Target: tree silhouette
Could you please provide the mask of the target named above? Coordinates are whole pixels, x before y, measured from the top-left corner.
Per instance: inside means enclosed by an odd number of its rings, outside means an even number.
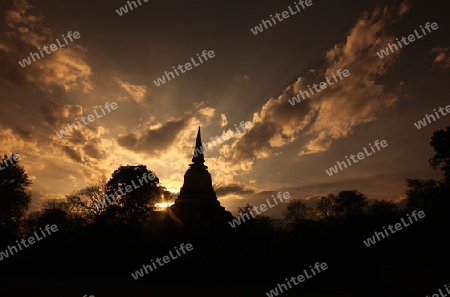
[[[20,223],[20,222],[29,206],[31,199],[31,195],[28,190],[28,188],[32,183],[29,179],[22,166],[18,165],[14,158],[14,154],[9,157],[5,156],[0,162],[1,165],[5,165],[0,171],[0,235],[4,232],[8,234],[13,234],[17,233]],[[8,166],[4,163],[7,162]]]
[[[441,181],[431,179],[427,180],[413,179],[407,179],[407,185],[409,188],[406,193],[407,195],[407,206],[408,210],[424,210],[426,214],[431,214],[436,212],[447,211],[444,206],[444,204],[448,204],[447,200],[449,194],[448,187]]]
[[[335,217],[336,215],[335,208],[336,200],[336,196],[333,194],[329,194],[326,196],[321,197],[319,201],[316,206],[317,217],[322,218],[328,218]]]
[[[80,190],[73,191],[71,194],[66,196],[67,201],[69,205],[69,210],[73,213],[77,214],[88,222],[90,223],[94,221],[99,218],[100,214],[106,209],[106,203],[104,206],[100,201],[105,198],[105,191],[106,183],[100,183],[102,184],[88,186]]]
[[[319,218],[333,218],[340,217],[340,218],[357,216],[363,214],[368,204],[367,200],[367,196],[360,192],[355,190],[345,190],[338,193],[338,195],[330,194],[326,196],[320,198],[320,199],[316,207],[316,210]]]
[[[337,215],[341,217],[349,217],[361,215],[363,214],[368,204],[366,195],[356,190],[347,190],[339,192],[336,198],[336,203],[334,206]]]
[[[70,207],[69,203],[65,200],[59,199],[51,199],[45,201],[42,206],[40,211],[36,213],[32,213],[32,215],[28,216],[26,225],[28,226],[28,232],[32,232],[37,230],[39,226],[40,227],[50,224],[50,225],[55,224],[57,225],[60,231],[59,233],[67,232],[74,229],[78,226],[82,226],[82,222],[77,218],[76,214],[70,213]]]
[[[300,200],[295,200],[290,203],[287,206],[283,214],[284,219],[288,224],[293,223],[301,222],[301,221],[311,217],[311,214],[312,208],[308,207],[305,203]]]
[[[251,211],[253,207],[249,204],[248,203],[242,207],[238,207],[238,213],[239,217],[240,215],[244,216],[246,213],[250,219],[253,219],[253,216],[251,215]],[[258,216],[257,214],[256,218]]]
[[[107,207],[104,215],[111,221],[126,223],[137,223],[148,220],[154,208],[154,203],[158,201],[160,195],[166,190],[159,185],[159,180],[157,176],[144,165],[138,165],[136,166],[122,166],[115,170],[111,178],[106,185],[106,194],[109,197],[115,197],[111,205]]]
[[[374,219],[384,219],[388,221],[392,221],[396,219],[397,218],[399,214],[399,210],[397,205],[395,202],[391,201],[377,200],[375,200],[370,202],[368,206],[367,211],[368,216],[369,216]]]
[[[450,200],[448,199],[450,190],[450,127],[447,127],[446,130],[438,130],[434,132],[431,138],[430,144],[433,148],[435,152],[434,156],[429,159],[429,164],[435,169],[440,168],[444,173],[444,180],[442,181],[431,179],[426,180],[416,179],[406,179],[408,189],[406,193],[407,195],[407,208],[410,210],[423,210],[427,213],[439,213],[443,215],[450,204]]]
[[[444,172],[445,181],[447,185],[450,185],[450,127],[447,127],[446,130],[439,130],[434,132],[431,138],[430,144],[433,148],[435,152],[435,155],[429,159],[429,164],[436,170],[440,165],[440,169]]]

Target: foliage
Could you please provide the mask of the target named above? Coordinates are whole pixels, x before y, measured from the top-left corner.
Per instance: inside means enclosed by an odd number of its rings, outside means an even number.
[[[0,162],[1,166],[5,164],[4,162],[8,162],[8,166],[3,166],[4,168],[0,170],[0,233],[4,232],[12,234],[17,232],[21,221],[31,202],[31,195],[27,188],[33,183],[29,179],[23,167],[14,161],[12,165],[10,160],[14,160],[14,158],[9,158],[5,155],[3,159]]]
[[[287,205],[286,209],[283,213],[284,220],[288,223],[294,223],[299,222],[303,220],[312,218],[312,208],[307,206],[305,203],[300,200],[294,200]]]
[[[439,130],[434,132],[432,136],[430,144],[433,148],[435,152],[434,156],[429,159],[429,164],[436,170],[440,165],[440,169],[445,172],[444,173],[445,180],[447,185],[450,185],[450,127],[447,127],[446,130]]]

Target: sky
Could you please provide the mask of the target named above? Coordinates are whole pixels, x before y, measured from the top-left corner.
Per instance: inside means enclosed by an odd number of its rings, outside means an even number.
[[[121,15],[117,11],[128,3],[121,0],[99,1],[3,0],[0,9],[0,99],[3,106],[0,110],[0,145],[4,154],[19,153],[21,164],[32,181],[32,210],[37,209],[45,199],[61,199],[72,192],[110,178],[113,171],[122,166],[143,164],[156,173],[161,183],[176,196],[183,183],[183,177],[191,161],[197,130],[201,126],[202,140],[207,142],[246,122],[251,122],[253,127],[205,152],[205,160],[221,205],[233,213],[244,204],[259,205],[277,191],[290,192],[291,200],[302,199],[313,206],[319,197],[344,190],[355,189],[374,199],[401,201],[405,196],[406,187],[405,178],[441,178],[443,173],[430,167],[427,160],[434,154],[430,142],[432,132],[450,126],[450,117],[443,116],[418,130],[414,124],[436,109],[450,105],[447,95],[450,65],[449,22],[445,1],[396,1],[312,0],[310,4],[296,13],[255,35],[251,29],[273,16],[295,6],[291,0],[271,1],[170,1],[149,0]],[[386,140],[388,146],[330,177],[325,171],[351,154],[355,155],[376,140]],[[350,75],[294,105],[287,101],[314,83],[318,84],[340,70],[348,69]],[[198,56],[205,50],[214,52],[214,57],[158,86],[153,82],[174,66],[184,65],[193,59],[198,64]],[[424,36],[381,58],[376,54],[398,38],[414,34],[414,29]],[[56,42],[56,38],[64,45],[23,67],[18,62]],[[61,138],[55,133],[95,111],[100,115]],[[424,35],[419,28],[429,22],[438,24],[438,28]],[[61,37],[79,31],[79,38],[65,43]],[[279,207],[267,210],[267,215],[279,216],[283,209]],[[117,109],[108,111],[105,106],[108,102],[117,104]]]

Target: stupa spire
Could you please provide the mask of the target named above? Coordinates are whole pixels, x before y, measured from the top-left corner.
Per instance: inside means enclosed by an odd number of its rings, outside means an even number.
[[[196,141],[196,143],[192,160],[191,161],[195,164],[202,164],[205,162],[203,154],[205,148],[202,147],[201,134],[200,130],[200,126],[199,125]]]

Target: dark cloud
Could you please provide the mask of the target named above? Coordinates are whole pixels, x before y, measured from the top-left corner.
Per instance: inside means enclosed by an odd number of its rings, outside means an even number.
[[[89,128],[92,132],[92,130],[96,131],[96,128],[90,129],[91,127],[85,125],[80,121],[81,126],[76,119],[80,117],[83,113],[83,109],[81,105],[77,104],[59,105],[49,100],[47,100],[45,105],[41,105],[39,109],[40,112],[44,118],[45,123],[51,127],[55,132],[59,132],[61,130],[66,129],[68,124],[76,124],[77,130],[74,126],[71,131],[69,136],[66,136],[68,140],[74,144],[84,144],[86,140],[85,136],[81,132],[82,128],[83,129]]]
[[[276,123],[267,122],[265,123],[259,123],[257,124],[237,142],[235,151],[234,158],[238,160],[254,160],[259,152],[263,151],[269,147],[269,141],[273,136],[280,128]]]
[[[58,123],[57,117],[58,113],[58,106],[54,103],[50,101],[47,101],[47,105],[43,105],[39,107],[40,112],[43,116],[47,124],[54,129],[57,129]]]
[[[172,144],[173,144],[180,132],[186,127],[189,122],[189,118],[184,118],[179,120],[172,120],[167,122],[159,128],[147,130],[140,134],[131,133],[126,135],[119,136],[118,141],[119,145],[136,152],[143,152],[150,155],[154,154],[158,155],[165,150]]]
[[[32,142],[34,143],[38,141],[33,137],[33,133],[30,131],[26,131],[18,127],[17,126],[14,130],[14,134],[19,137],[23,140],[27,142]]]
[[[71,148],[67,146],[63,146],[62,149],[65,154],[72,160],[79,163],[83,163],[82,157],[78,152]]]
[[[64,139],[75,146],[78,145],[85,145],[88,140],[87,139],[85,133],[84,134],[81,130],[85,128],[87,126],[82,126],[78,128],[80,129],[79,130],[75,130],[72,132],[70,132],[70,135],[66,136]]]
[[[433,55],[437,55],[436,56],[433,62],[433,67],[440,68],[443,70],[450,68],[450,47],[436,47],[431,50]]]
[[[99,140],[97,139],[91,139],[88,144],[84,147],[84,151],[86,155],[90,157],[98,160],[99,159],[105,158],[107,155],[106,151],[101,149],[101,144]]]
[[[16,65],[9,61],[9,58],[6,53],[0,51],[0,81],[4,83],[12,86],[16,86],[16,87],[25,85],[27,81],[25,75],[24,77],[23,71],[21,67],[17,67]]]
[[[245,186],[235,185],[228,185],[226,186],[219,186],[219,187],[215,189],[217,196],[223,196],[231,194],[239,195],[243,195],[254,194],[255,192],[254,190],[243,187]]]

